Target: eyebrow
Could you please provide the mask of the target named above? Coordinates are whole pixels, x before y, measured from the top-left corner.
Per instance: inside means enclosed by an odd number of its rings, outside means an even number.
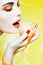
[[[9,2],[3,5],[4,6],[8,4],[15,4],[13,2]]]

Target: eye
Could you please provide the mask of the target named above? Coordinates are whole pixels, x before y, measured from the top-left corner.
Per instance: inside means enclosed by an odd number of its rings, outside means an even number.
[[[5,5],[3,6],[3,10],[7,11],[11,11],[13,6],[14,5],[10,3],[10,4]]]

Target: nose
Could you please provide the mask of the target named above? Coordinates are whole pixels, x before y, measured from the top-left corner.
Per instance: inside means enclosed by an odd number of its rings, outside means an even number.
[[[21,15],[22,13],[19,7],[17,7],[17,15]]]
[[[16,16],[23,14],[22,13],[19,7],[16,7],[16,11],[15,12]]]

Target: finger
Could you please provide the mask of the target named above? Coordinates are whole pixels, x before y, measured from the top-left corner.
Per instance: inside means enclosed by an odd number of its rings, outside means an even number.
[[[22,45],[21,43],[17,51],[15,52],[17,53],[21,51],[22,53],[24,50],[30,42],[30,41],[35,34],[35,31],[33,34],[32,32],[30,36],[29,34],[29,37],[22,42]]]
[[[20,44],[20,48],[26,45],[28,40],[27,38],[24,42],[21,43],[23,44]]]
[[[19,47],[19,46],[22,42],[28,35],[26,32],[24,33],[23,34],[19,39],[18,39],[12,42],[10,45],[13,49],[15,47]]]
[[[22,44],[21,43],[19,47],[16,51],[15,54],[21,54],[25,48],[24,46],[26,45],[28,40],[26,39]]]
[[[33,25],[36,31],[36,35],[30,40],[32,41],[38,38],[39,36],[39,31],[38,26],[39,25],[35,24]]]

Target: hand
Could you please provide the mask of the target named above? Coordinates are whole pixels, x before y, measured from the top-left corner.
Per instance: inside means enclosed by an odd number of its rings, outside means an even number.
[[[17,52],[18,48],[20,48],[24,46],[26,47],[28,43],[34,40],[39,37],[39,33],[38,26],[35,24],[30,23],[26,23],[24,24],[23,24],[20,30],[20,36],[21,34],[20,38],[19,38],[16,40],[15,40],[10,43],[9,44],[7,47],[7,48],[5,52],[4,57],[7,63],[11,64],[13,56],[16,50]],[[23,48],[22,52],[24,50]],[[21,50],[20,49],[20,51],[21,51]]]
[[[9,46],[14,50],[16,50],[21,47],[26,45],[27,39],[28,37],[26,36],[30,36],[32,33],[36,33],[36,31],[32,23],[24,23],[26,24],[22,25],[20,32],[21,35],[19,39],[16,40],[11,42]],[[31,37],[31,39],[32,39],[32,38]]]
[[[22,24],[20,29],[21,31],[20,32],[22,36],[23,32],[27,31],[25,30],[30,30],[31,32],[29,33],[35,32],[35,36],[33,36],[30,42],[38,38],[39,36],[39,29],[37,24],[33,23],[26,22]]]

